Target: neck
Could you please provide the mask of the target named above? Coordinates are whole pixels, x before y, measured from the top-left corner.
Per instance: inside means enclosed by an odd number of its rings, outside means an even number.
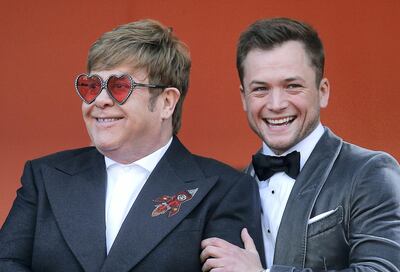
[[[103,155],[119,163],[124,164],[129,164],[141,159],[151,154],[166,145],[173,135],[171,134],[154,141],[138,141],[130,146],[130,148],[124,148],[120,150],[110,150],[106,151],[102,150],[99,150]]]

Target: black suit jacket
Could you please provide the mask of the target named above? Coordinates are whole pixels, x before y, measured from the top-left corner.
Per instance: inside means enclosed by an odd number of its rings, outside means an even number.
[[[377,271],[400,271],[400,168],[395,159],[385,153],[371,151],[345,142],[326,128],[324,134],[317,144],[302,170],[297,178],[286,205],[277,236],[274,258],[274,264],[271,268],[271,272],[279,271],[316,270]],[[319,215],[320,219],[309,224],[310,219]],[[248,167],[247,172],[254,175],[253,167]]]
[[[225,239],[237,245],[241,245],[240,232],[243,227],[249,228],[256,241],[262,241],[260,227],[260,209],[257,185],[252,178],[214,160],[204,158],[193,155],[186,150],[176,137],[173,142],[148,179],[126,218],[108,256],[106,256],[105,227],[106,170],[103,156],[93,147],[63,152],[27,162],[22,179],[22,186],[19,190],[11,211],[1,230],[0,237],[0,271],[33,271],[50,272],[99,271],[106,272],[147,271],[201,271],[200,254],[200,243],[202,239],[215,236]],[[178,212],[171,216],[167,213],[152,217],[152,213],[156,204],[154,200],[164,195],[173,196],[184,190],[197,190],[192,199],[182,203]],[[257,243],[258,247],[262,250],[262,243]]]

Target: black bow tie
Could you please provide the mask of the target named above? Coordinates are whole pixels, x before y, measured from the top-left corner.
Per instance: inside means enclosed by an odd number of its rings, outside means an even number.
[[[300,152],[294,151],[284,156],[269,156],[259,153],[253,155],[252,159],[252,163],[256,174],[259,180],[262,181],[268,179],[276,173],[281,172],[285,172],[289,176],[294,179],[298,176],[300,169]]]

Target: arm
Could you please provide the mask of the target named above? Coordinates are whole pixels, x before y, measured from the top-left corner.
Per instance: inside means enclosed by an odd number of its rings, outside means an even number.
[[[351,184],[347,192],[340,192],[346,194],[346,211],[343,226],[343,231],[346,237],[346,246],[348,254],[341,252],[334,253],[340,258],[344,258],[349,264],[345,267],[336,267],[335,269],[339,271],[400,271],[400,168],[397,162],[391,157],[386,154],[380,153],[375,153],[375,156],[370,157],[361,164],[352,170],[353,172],[350,177],[345,177]],[[290,263],[283,265],[273,265],[270,272],[291,271],[311,271],[315,268],[306,265],[306,268],[291,266]],[[327,258],[327,269],[334,269],[328,264],[335,265]],[[318,257],[318,252],[307,252],[307,254],[314,254]],[[335,175],[336,179],[341,178],[341,173]],[[321,241],[321,248],[326,246]],[[290,250],[290,243],[287,248]],[[354,156],[355,161],[358,156]]]
[[[400,167],[394,159],[386,155],[378,155],[369,160],[362,168],[358,169],[353,178],[355,182],[350,194],[350,210],[347,233],[349,250],[349,266],[339,271],[400,271]],[[258,268],[254,252],[249,248],[242,249],[220,241],[205,240],[202,244],[204,249],[201,256],[204,260],[210,257],[205,264],[203,272],[213,268],[225,266],[214,271],[249,271],[259,272],[254,268]],[[297,271],[313,271],[312,267],[304,268],[291,266],[289,262],[288,265],[272,265],[270,272]],[[228,264],[233,262],[241,269],[232,269]],[[287,248],[290,250],[290,243]]]
[[[204,262],[202,269],[202,271],[217,271],[212,269],[216,268],[220,271],[243,272],[241,271],[252,272],[261,272],[263,269],[260,258],[253,240],[246,229],[243,229],[241,233],[241,237],[244,244],[244,249],[229,243],[219,238],[211,238],[203,240],[201,244],[203,250],[200,256],[202,262]]]
[[[37,193],[34,185],[31,165],[29,161],[25,166],[24,172],[22,178],[22,187],[17,192],[17,196],[14,202],[11,210],[5,222],[0,231],[0,271],[4,272],[9,271],[15,272],[30,271],[32,252],[34,231],[35,229],[36,211]]]
[[[248,237],[251,241],[250,235],[254,238],[256,246],[251,240],[252,247],[251,248],[252,251],[251,256],[258,260],[258,264],[261,268],[260,259],[258,256],[257,249],[262,257],[264,256],[260,216],[261,212],[258,188],[257,184],[254,179],[248,176],[241,176],[239,180],[234,184],[220,201],[218,206],[208,221],[204,235],[206,239],[202,243],[203,251],[201,255],[201,260],[205,263],[203,267],[203,271],[208,271],[215,262],[216,258],[208,259],[210,257],[217,257],[213,254],[224,254],[219,252],[219,249],[228,251],[232,256],[235,251],[240,251],[244,252],[243,245],[247,246],[247,240],[243,239],[243,236]],[[233,266],[229,259],[225,262]],[[243,227],[247,230],[242,231]],[[249,270],[240,270],[244,272]]]
[[[351,210],[349,222],[349,232],[350,254],[349,258],[350,264],[350,268],[358,269],[362,268],[366,269],[374,269],[378,271],[400,271],[400,168],[397,162],[392,158],[385,154],[381,154],[372,158],[358,171],[351,197]]]
[[[229,186],[228,190],[215,190],[215,192],[224,192],[221,194],[214,196],[218,200],[216,206],[211,214],[209,214],[203,234],[203,238],[217,237],[225,240],[233,244],[243,247],[243,244],[240,235],[242,229],[247,228],[249,233],[255,240],[258,250],[263,250],[262,234],[261,227],[261,209],[258,188],[258,186],[254,179],[247,175],[241,174],[237,177],[236,182],[232,184],[223,179],[219,182],[221,186]]]

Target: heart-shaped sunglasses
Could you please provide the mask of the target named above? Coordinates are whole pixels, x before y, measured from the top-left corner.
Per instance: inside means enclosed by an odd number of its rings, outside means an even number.
[[[99,76],[94,74],[94,75],[81,74],[76,77],[75,83],[75,88],[80,98],[87,104],[91,104],[101,92],[105,88],[107,92],[114,101],[120,105],[124,104],[127,100],[133,91],[137,87],[156,88],[160,88],[164,89],[170,86],[151,84],[139,83],[135,82],[129,74],[116,75],[112,75],[105,81]]]

